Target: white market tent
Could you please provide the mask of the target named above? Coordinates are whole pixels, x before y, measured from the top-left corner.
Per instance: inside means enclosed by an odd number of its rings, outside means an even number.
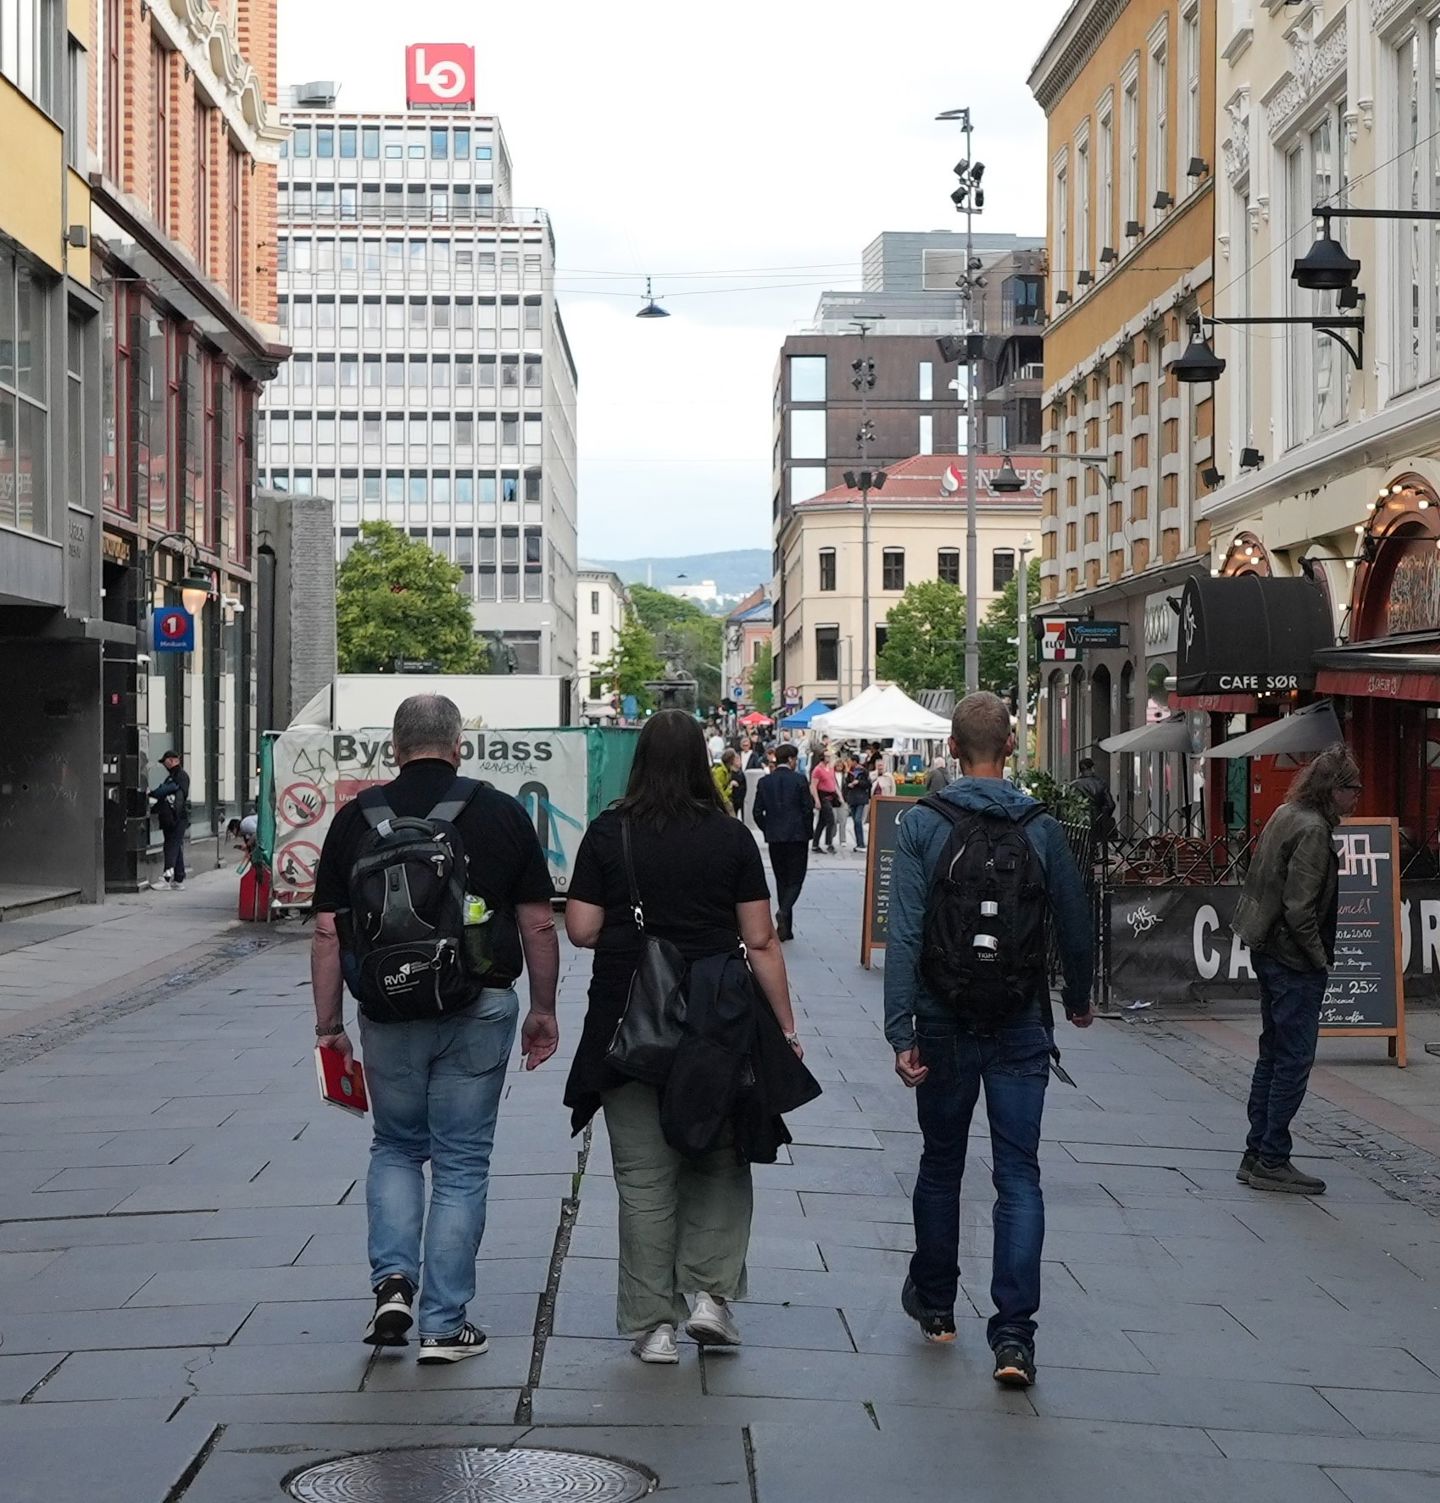
[[[816,716],[811,725],[812,730],[833,740],[901,738],[914,739],[943,739],[950,734],[950,721],[924,708],[894,685],[873,685],[853,700],[828,714]]]

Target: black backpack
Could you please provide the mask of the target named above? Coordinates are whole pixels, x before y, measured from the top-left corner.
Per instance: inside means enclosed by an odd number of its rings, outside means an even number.
[[[470,1003],[477,994],[477,979],[466,968],[464,953],[464,910],[468,863],[455,821],[481,784],[458,776],[447,795],[425,818],[396,816],[388,805],[384,788],[365,789],[358,799],[368,825],[349,877],[350,912],[345,929],[347,979],[365,1015],[375,1021],[408,1021],[441,1015]]]
[[[918,802],[950,822],[951,830],[931,879],[922,934],[921,973],[931,993],[965,1025],[978,1034],[991,1034],[1021,1014],[1041,991],[1045,978],[1047,900],[1043,868],[1024,827],[1043,810],[1037,805],[1014,821],[1005,813],[963,809],[940,798],[926,797]]]

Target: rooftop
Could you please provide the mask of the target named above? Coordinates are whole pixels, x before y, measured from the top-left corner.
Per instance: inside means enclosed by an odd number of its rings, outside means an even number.
[[[938,509],[965,507],[966,456],[931,454],[911,457],[887,469],[884,489],[870,492],[871,508],[920,504]],[[1012,463],[1025,484],[1025,489],[1013,495],[998,495],[990,491],[988,484],[1004,463],[1004,455],[980,455],[976,457],[977,494],[985,506],[1008,506],[1029,511],[1040,504],[1045,468],[1028,456],[1016,456]],[[794,504],[796,512],[861,504],[860,492],[843,484]],[[942,480],[950,471],[959,484],[951,494],[942,490]]]

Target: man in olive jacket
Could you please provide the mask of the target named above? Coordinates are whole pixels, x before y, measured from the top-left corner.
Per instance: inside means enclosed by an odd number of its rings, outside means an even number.
[[[1348,749],[1341,744],[1322,751],[1294,778],[1285,802],[1266,825],[1255,851],[1232,927],[1250,948],[1261,990],[1262,1028],[1248,1107],[1250,1129],[1237,1179],[1257,1189],[1314,1195],[1323,1194],[1326,1184],[1292,1165],[1290,1125],[1305,1096],[1317,1046],[1320,1011],[1333,961],[1338,907],[1338,859],[1332,836],[1336,824],[1354,810],[1361,788],[1358,768]]]

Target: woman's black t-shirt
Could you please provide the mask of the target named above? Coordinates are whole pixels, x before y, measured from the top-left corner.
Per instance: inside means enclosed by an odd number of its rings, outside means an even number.
[[[717,810],[690,824],[676,824],[663,829],[631,823],[633,862],[647,933],[672,941],[688,961],[738,948],[737,904],[770,898],[762,858],[753,833],[740,821]],[[641,948],[641,936],[632,914],[624,863],[619,812],[609,809],[590,824],[578,850],[566,898],[605,908],[605,920],[595,951],[586,1020],[565,1093],[577,1132],[599,1107],[599,1092],[623,1082],[606,1064],[605,1053],[621,1017]]]

